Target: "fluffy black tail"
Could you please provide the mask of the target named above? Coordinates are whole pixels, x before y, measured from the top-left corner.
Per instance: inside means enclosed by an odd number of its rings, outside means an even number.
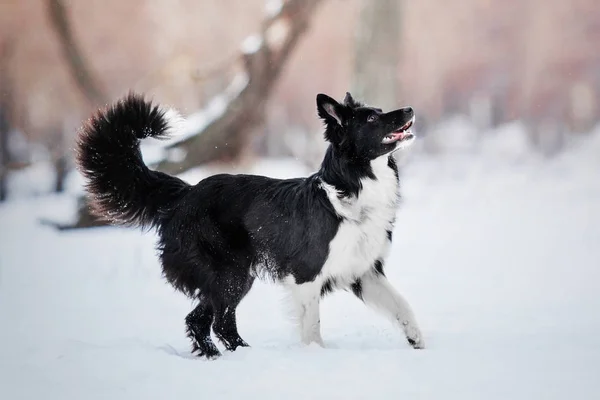
[[[189,190],[190,186],[182,180],[158,171],[152,171],[144,164],[139,146],[140,140],[149,137],[159,138],[166,136],[173,127],[169,125],[170,120],[164,110],[139,96],[134,94],[129,95],[105,109],[97,111],[95,115],[84,124],[77,137],[76,162],[79,170],[86,179],[86,186],[93,214],[114,224],[146,228],[158,225],[163,214],[173,208],[175,202]]]

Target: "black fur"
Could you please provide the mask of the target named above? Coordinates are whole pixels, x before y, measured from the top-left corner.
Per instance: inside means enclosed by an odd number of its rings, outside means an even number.
[[[361,279],[357,279],[354,283],[351,284],[350,288],[354,295],[355,295],[360,299],[362,300],[362,283]],[[380,260],[376,260],[373,267],[373,272],[376,274],[380,275],[385,276],[385,274],[383,268],[383,262]],[[331,288],[330,291],[332,290]]]
[[[164,112],[137,96],[130,94],[124,99],[102,111],[98,111],[84,126],[78,135],[76,160],[79,170],[87,180],[86,188],[92,197],[90,202],[94,213],[116,224],[145,227],[157,225],[163,214],[189,191],[189,186],[181,180],[158,171],[152,171],[144,164],[139,147],[140,140],[149,137],[162,138],[168,128]]]
[[[362,283],[360,279],[357,280],[351,284],[351,289],[354,294],[355,295],[359,298],[362,299]]]
[[[387,232],[386,230],[387,237],[390,242],[392,241],[393,233],[392,231],[388,230]]]
[[[336,280],[332,278],[333,279],[328,279],[323,285],[321,289],[321,297],[323,297],[330,293],[334,291],[336,287]]]
[[[376,273],[381,275],[385,275],[383,267],[383,263],[382,260],[376,260],[373,268]]]
[[[164,276],[175,288],[198,301],[198,305],[186,318],[187,332],[196,354],[212,358],[220,354],[210,337],[211,328],[228,350],[247,345],[237,333],[235,309],[251,288],[256,276],[265,275],[276,281],[291,275],[297,284],[312,281],[319,274],[328,255],[328,244],[334,238],[341,220],[319,184],[325,182],[337,188],[343,196],[357,196],[362,189],[360,180],[366,177],[376,179],[370,166],[370,160],[390,152],[395,146],[381,143],[383,137],[412,118],[412,109],[401,109],[386,114],[377,109],[363,106],[347,95],[343,105],[323,94],[317,96],[318,113],[326,124],[325,137],[330,143],[320,170],[309,177],[283,180],[261,176],[220,174],[209,177],[192,186],[175,177],[148,169],[142,160],[139,145],[141,139],[149,137],[160,138],[167,132],[169,123],[163,110],[135,94],[130,94],[119,102],[95,114],[84,126],[79,135],[77,145],[77,164],[86,181],[93,213],[115,224],[156,228],[159,236],[158,248]],[[336,281],[330,279],[322,287],[322,295],[335,289]],[[360,281],[351,287],[355,294],[360,295]],[[389,166],[397,172],[396,164],[390,156]],[[373,268],[383,274],[381,263]]]

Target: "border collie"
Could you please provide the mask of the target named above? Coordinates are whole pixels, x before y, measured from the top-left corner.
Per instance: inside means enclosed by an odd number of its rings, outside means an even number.
[[[320,169],[309,177],[290,179],[273,179],[265,176],[216,174],[192,186],[177,178],[148,168],[143,161],[139,146],[141,139],[167,137],[176,127],[172,110],[155,105],[138,94],[131,93],[109,107],[97,111],[84,125],[77,136],[77,167],[85,178],[92,211],[97,216],[114,224],[157,229],[159,254],[165,279],[177,289],[199,303],[185,319],[193,354],[208,358],[216,358],[221,354],[211,338],[211,329],[228,351],[248,345],[238,334],[236,323],[236,307],[251,288],[256,277],[264,277],[282,284],[288,289],[296,309],[302,343],[323,345],[320,329],[319,302],[324,295],[336,289],[348,290],[368,305],[383,312],[402,329],[412,348],[424,348],[423,338],[409,304],[392,286],[384,274],[384,261],[389,251],[399,198],[398,168],[391,153],[404,147],[415,138],[410,129],[414,121],[414,111],[408,107],[385,113],[381,109],[366,106],[354,100],[348,92],[342,104],[322,93],[316,96],[317,111],[325,126],[324,135],[329,144]]]

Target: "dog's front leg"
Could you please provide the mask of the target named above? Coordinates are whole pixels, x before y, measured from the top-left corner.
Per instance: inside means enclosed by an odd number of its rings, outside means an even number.
[[[321,289],[321,285],[316,282],[308,282],[298,285],[294,284],[290,285],[292,297],[298,321],[301,339],[304,344],[309,344],[314,342],[323,347],[324,345],[320,330],[320,318],[319,305]]]
[[[395,290],[383,273],[376,271],[370,271],[360,278],[353,286],[353,292],[369,306],[382,312],[393,321],[399,324],[406,336],[408,341],[412,347],[419,349],[424,348],[424,342],[422,334],[415,319],[414,314],[409,304],[402,295]]]

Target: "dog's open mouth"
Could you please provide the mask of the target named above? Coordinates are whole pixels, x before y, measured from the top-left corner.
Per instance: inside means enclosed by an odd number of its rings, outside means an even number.
[[[410,130],[414,122],[415,118],[414,115],[408,122],[398,129],[387,135],[382,139],[382,144],[389,144],[401,141],[413,139],[414,135]]]

